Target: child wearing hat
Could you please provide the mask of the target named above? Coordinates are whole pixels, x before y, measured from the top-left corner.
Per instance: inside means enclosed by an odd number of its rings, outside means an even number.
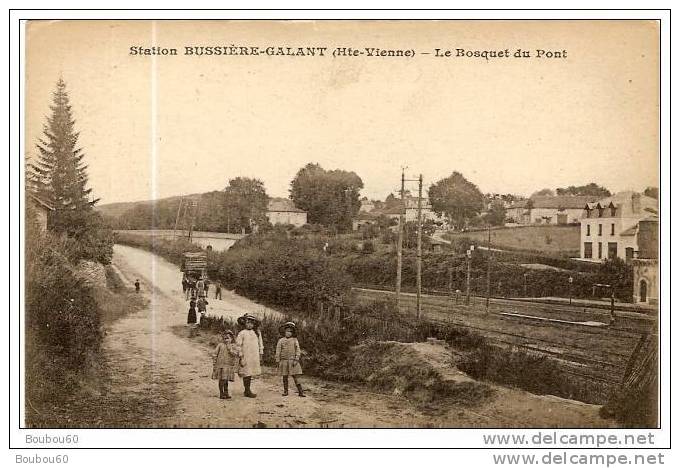
[[[244,396],[251,398],[255,398],[256,394],[251,391],[251,383],[252,377],[261,374],[260,360],[264,350],[263,342],[261,334],[259,330],[259,320],[254,316],[250,314],[246,314],[238,318],[238,323],[245,328],[237,334],[236,343],[239,351],[240,365],[238,373],[242,377],[244,386]]]
[[[296,326],[294,322],[287,322],[281,326],[280,331],[284,336],[279,339],[276,349],[276,361],[278,364],[278,372],[282,377],[283,385],[284,389],[283,396],[288,396],[289,380],[289,376],[292,376],[300,397],[305,397],[302,387],[298,380],[298,376],[302,374],[301,364],[300,366],[301,349],[296,334]]]
[[[221,334],[223,341],[216,346],[213,358],[213,368],[212,379],[217,380],[220,394],[220,399],[231,399],[228,390],[228,381],[234,381],[234,375],[239,363],[238,356],[238,348],[234,342],[234,335],[231,330],[227,330]]]

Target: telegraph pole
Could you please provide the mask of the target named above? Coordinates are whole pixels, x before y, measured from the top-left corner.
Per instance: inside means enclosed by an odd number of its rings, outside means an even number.
[[[470,291],[471,269],[471,261],[472,253],[474,246],[470,246],[466,253],[467,266],[466,281],[466,305],[470,306]]]
[[[487,283],[486,306],[486,313],[488,313],[489,307],[490,296],[491,284],[491,226],[489,223],[488,228],[488,232],[487,255]]]
[[[416,275],[417,303],[417,318],[420,319],[422,310],[421,298],[422,280],[422,227],[423,223],[422,216],[422,195],[423,177],[421,173],[418,180],[419,184],[417,212],[418,223],[417,238],[417,252]]]
[[[188,241],[190,242],[192,241],[192,237],[194,226],[195,221],[198,209],[198,203],[197,201],[193,201],[189,203],[191,203],[191,207],[193,208],[191,218],[191,222],[189,230]]]
[[[181,198],[180,199],[176,216],[176,220],[173,233],[173,240],[177,239],[176,238],[176,234],[178,227],[183,201],[185,199]]]
[[[400,299],[402,276],[402,255],[403,241],[404,219],[404,213],[405,209],[404,202],[405,181],[404,168],[402,167],[400,198],[401,202],[399,219],[397,251],[397,267],[396,290],[396,294],[397,310],[400,311]]]

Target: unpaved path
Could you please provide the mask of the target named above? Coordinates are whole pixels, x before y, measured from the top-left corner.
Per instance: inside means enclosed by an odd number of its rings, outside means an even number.
[[[138,278],[142,285],[142,293],[150,297],[149,307],[115,322],[107,331],[104,347],[110,367],[112,391],[121,394],[144,394],[164,403],[162,414],[140,416],[139,426],[174,427],[499,427],[600,427],[610,424],[597,417],[597,407],[552,398],[540,397],[516,390],[499,388],[498,398],[484,407],[471,408],[455,405],[418,405],[400,396],[372,393],[355,386],[304,377],[309,397],[300,399],[293,391],[289,397],[281,397],[281,384],[273,369],[264,368],[265,374],[253,382],[253,390],[259,394],[255,400],[243,397],[241,384],[238,380],[230,385],[231,400],[219,400],[216,382],[211,379],[211,348],[203,341],[189,338],[185,325],[187,309],[181,293],[181,274],[176,266],[149,252],[116,244],[114,251],[114,266],[130,285]],[[223,291],[223,300],[210,300],[208,314],[236,317],[246,312],[261,314],[276,312],[227,291]]]

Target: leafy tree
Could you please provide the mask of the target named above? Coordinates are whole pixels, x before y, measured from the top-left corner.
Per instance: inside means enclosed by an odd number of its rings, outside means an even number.
[[[404,247],[408,249],[413,249],[417,248],[417,239],[418,223],[415,221],[409,221],[404,224]],[[426,220],[423,222],[422,235],[422,244],[423,248],[427,249],[431,241],[431,235],[435,232],[436,224],[431,220]]]
[[[363,187],[363,180],[355,173],[342,170],[324,170],[319,164],[309,163],[298,171],[295,177],[291,182],[290,195],[296,206],[308,212],[308,221],[347,232],[352,230],[352,219],[358,214],[361,204],[358,194]]]
[[[384,203],[383,205],[384,209],[390,210],[397,209],[401,206],[401,202],[399,198],[398,198],[393,194],[389,194],[386,198]]]
[[[659,191],[658,187],[654,187],[650,186],[645,189],[643,193],[644,193],[644,195],[658,200],[659,196]]]
[[[620,258],[617,257],[612,259],[606,259],[599,267],[597,274],[597,282],[603,284],[608,284],[613,287],[616,297],[627,301],[631,300],[633,288],[633,275],[632,266],[628,264]]]
[[[92,215],[94,204],[99,200],[90,200],[91,189],[87,187],[88,182],[87,167],[83,161],[85,155],[77,145],[78,133],[75,129],[75,124],[65,82],[60,78],[57,83],[50,108],[51,114],[43,128],[43,136],[36,145],[39,152],[37,160],[29,166],[29,186],[38,197],[54,206],[55,210],[51,217],[50,228],[57,232],[64,232],[71,236],[78,236],[83,234],[89,223],[88,217]]]
[[[532,196],[532,197],[537,196],[553,196],[554,194],[553,190],[548,188],[543,188],[545,189],[542,189],[533,193]]]
[[[611,196],[611,192],[607,189],[592,182],[585,185],[577,186],[571,186],[564,188],[556,188],[556,195],[575,195],[592,196],[602,198]]]
[[[500,226],[504,225],[506,217],[506,210],[502,202],[498,201],[491,202],[491,204],[487,214],[486,213],[485,220],[486,222],[494,226]]]
[[[448,177],[440,180],[429,188],[428,195],[434,212],[445,215],[455,223],[459,228],[465,226],[468,220],[479,214],[484,207],[484,197],[476,185],[470,182],[459,172],[454,172]]]
[[[243,177],[239,177],[229,180],[228,186],[225,188],[226,212],[229,217],[230,229],[243,230],[249,231],[253,224],[264,225],[267,221],[266,214],[269,198],[264,187],[264,183],[258,179]]]

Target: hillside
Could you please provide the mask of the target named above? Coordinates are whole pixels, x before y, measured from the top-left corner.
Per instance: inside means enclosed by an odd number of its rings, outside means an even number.
[[[130,209],[140,205],[146,205],[155,202],[161,202],[166,201],[168,202],[176,200],[180,198],[199,198],[202,194],[191,194],[189,195],[169,197],[155,200],[147,200],[131,202],[123,202],[103,204],[94,208],[104,216],[119,217]]]

